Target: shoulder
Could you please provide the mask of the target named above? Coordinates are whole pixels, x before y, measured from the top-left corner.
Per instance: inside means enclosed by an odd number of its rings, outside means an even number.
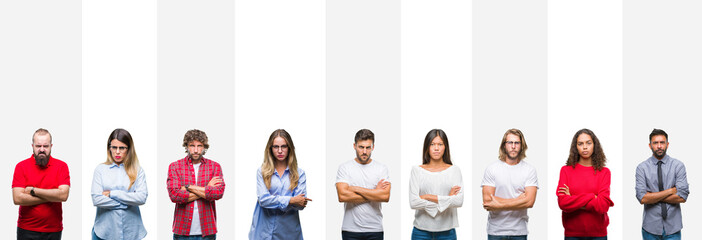
[[[186,160],[184,159],[186,158],[182,158],[180,159],[179,159],[170,163],[169,166],[169,167],[173,167],[181,165],[184,165]]]
[[[494,161],[487,166],[485,170],[486,171],[493,171],[501,166],[503,162],[500,160],[496,160],[498,161]]]
[[[56,166],[63,167],[67,167],[67,164],[63,161],[59,159],[51,157],[51,159],[52,163],[56,165]]]
[[[373,160],[372,164],[374,164],[376,168],[387,170],[388,169],[386,165],[376,160]]]
[[[598,172],[600,172],[604,174],[608,174],[607,175],[611,174],[611,171],[608,169],[610,168],[604,167]]]
[[[304,175],[305,173],[305,171],[301,168],[297,168],[298,175]]]
[[[680,166],[684,167],[685,166],[683,162],[677,159],[678,158],[669,157],[672,163],[676,166]]]

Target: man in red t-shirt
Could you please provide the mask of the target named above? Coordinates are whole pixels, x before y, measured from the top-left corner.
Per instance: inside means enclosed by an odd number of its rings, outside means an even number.
[[[14,205],[20,205],[17,232],[17,240],[33,239],[56,240],[61,239],[62,223],[62,202],[66,201],[69,195],[70,179],[68,167],[63,161],[51,157],[52,138],[48,130],[41,128],[34,133],[32,141],[33,155],[29,158],[18,163],[15,169],[12,185]]]

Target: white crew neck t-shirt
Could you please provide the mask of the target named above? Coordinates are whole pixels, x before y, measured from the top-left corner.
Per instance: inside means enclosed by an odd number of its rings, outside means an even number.
[[[344,182],[351,186],[357,186],[373,190],[381,179],[390,182],[388,168],[384,165],[374,160],[367,164],[361,164],[353,160],[340,164],[337,172],[336,183]],[[345,212],[342,225],[342,231],[355,232],[382,232],[383,230],[381,206],[381,202],[370,202],[368,203],[344,203],[345,208]]]
[[[495,187],[495,196],[501,198],[510,199],[515,198],[525,192],[525,187],[534,186],[538,188],[538,180],[536,171],[534,167],[522,160],[517,165],[510,165],[503,161],[498,160],[487,167],[482,180],[481,187],[486,186],[490,186]],[[528,221],[527,208],[520,210],[489,211],[487,229],[488,235],[528,235],[527,223]]]

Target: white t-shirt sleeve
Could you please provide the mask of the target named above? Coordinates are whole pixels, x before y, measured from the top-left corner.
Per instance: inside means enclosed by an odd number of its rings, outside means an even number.
[[[391,183],[389,176],[389,171],[387,167],[388,166],[383,165],[382,175],[384,180],[385,181]]]
[[[492,171],[492,166],[494,165],[491,165],[485,170],[484,175],[481,183],[481,187],[486,186],[496,187],[495,186],[495,178]]]
[[[459,168],[455,166],[452,167],[455,168],[450,174],[451,183],[452,181],[456,184],[453,186],[458,186],[462,188],[457,194],[452,196],[444,195],[437,195],[438,201],[438,212],[442,212],[449,208],[457,208],[462,206],[464,196],[462,176],[461,172]]]
[[[538,179],[536,169],[532,167],[530,170],[529,175],[528,175],[525,183],[525,187],[535,186],[538,190]]]
[[[336,183],[341,183],[339,182],[346,183],[350,183],[350,181],[347,169],[347,164],[341,164],[338,169],[336,177]]]
[[[419,186],[422,181],[421,174],[419,171],[418,167],[413,167],[412,170],[410,180],[410,188],[409,192],[410,206],[412,209],[419,210],[423,210],[427,212],[431,217],[435,217],[439,211],[438,210],[438,204],[424,199],[421,199],[419,193]]]

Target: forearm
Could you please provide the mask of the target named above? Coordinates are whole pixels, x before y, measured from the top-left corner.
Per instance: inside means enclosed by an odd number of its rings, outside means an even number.
[[[48,202],[64,202],[67,200],[68,196],[68,189],[46,189],[34,188],[34,191],[36,196],[45,200]]]
[[[189,195],[187,201],[187,202],[191,202],[196,200],[201,198],[197,195],[193,193],[189,193]]]
[[[20,193],[15,196],[14,197],[14,205],[27,206],[39,205],[38,204],[49,202],[47,200],[32,196],[30,194]]]
[[[670,196],[675,195],[668,189],[666,189],[666,190],[658,192],[647,192],[641,199],[641,204],[654,204],[659,202],[665,199]]]
[[[388,202],[389,200],[389,189],[368,189],[360,187],[355,186],[351,186],[350,185],[349,190],[357,194],[361,195],[361,196],[369,201],[374,202]]]
[[[497,210],[517,210],[526,209],[532,207],[533,205],[527,197],[520,197],[508,199],[496,197],[493,197],[499,202],[501,203],[501,206],[497,207],[496,206]]]
[[[342,192],[338,192],[338,198],[339,202],[352,203],[364,203],[369,202],[369,200],[358,194],[347,190],[347,191]]]
[[[663,202],[673,204],[685,203],[686,201],[685,199],[676,194],[671,194],[659,202]]]
[[[194,194],[198,196],[199,198],[203,198],[203,200],[206,196],[205,191],[205,187],[198,186],[194,185],[190,185],[188,189],[189,189],[189,192]]]

